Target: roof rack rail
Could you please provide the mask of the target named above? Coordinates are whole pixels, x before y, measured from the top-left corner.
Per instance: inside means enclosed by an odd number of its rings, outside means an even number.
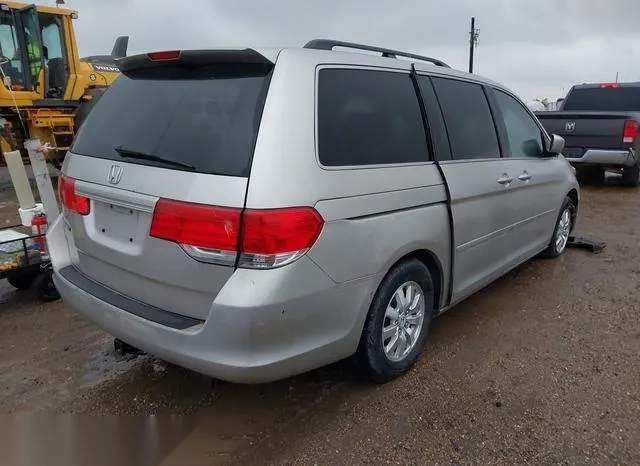
[[[309,41],[304,47],[305,49],[327,50],[332,50],[336,47],[341,47],[367,51],[381,53],[383,57],[394,58],[400,57],[411,58],[417,60],[429,62],[438,66],[449,68],[451,66],[440,60],[415,54],[389,49],[366,45],[340,41],[325,39],[317,39]]]

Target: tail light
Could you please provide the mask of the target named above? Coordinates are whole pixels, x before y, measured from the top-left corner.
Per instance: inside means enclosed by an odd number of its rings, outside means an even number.
[[[150,236],[178,243],[184,246],[186,251],[191,255],[202,261],[230,265],[235,264],[241,214],[241,210],[186,203],[162,199],[157,203],[154,213],[150,232]]]
[[[89,199],[76,193],[75,186],[75,180],[60,174],[58,181],[59,198],[64,208],[70,211],[72,211],[84,216],[90,214],[90,204]]]
[[[312,247],[321,232],[324,222],[320,215],[313,208],[293,208],[277,210],[246,210],[243,217],[243,228],[239,266],[251,268],[270,268],[284,265],[294,261]]]
[[[233,265],[237,263],[239,267],[265,269],[283,266],[294,261],[306,253],[313,245],[321,232],[324,222],[320,215],[313,208],[295,208],[268,210],[234,209],[179,202],[161,199],[156,205],[149,236],[179,243],[186,252],[197,260],[224,265]]]
[[[635,143],[638,131],[638,123],[634,120],[626,120],[624,124],[623,135],[623,144],[633,144]]]

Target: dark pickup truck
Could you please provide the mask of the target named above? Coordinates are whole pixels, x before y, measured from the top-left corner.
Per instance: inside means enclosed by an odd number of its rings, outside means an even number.
[[[638,136],[640,119],[640,82],[630,83],[586,84],[573,86],[567,95],[559,111],[534,112],[549,134],[556,134],[562,136],[566,143],[563,153],[567,159],[576,169],[577,177],[581,183],[594,183],[602,181],[606,170],[622,173],[624,183],[635,187],[640,185],[640,140]]]

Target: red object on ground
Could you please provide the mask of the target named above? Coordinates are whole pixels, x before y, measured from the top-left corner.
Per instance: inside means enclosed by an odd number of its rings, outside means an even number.
[[[40,246],[40,251],[42,252],[46,251],[46,242],[44,236],[43,236],[46,232],[48,222],[45,214],[38,214],[33,217],[31,222],[34,235],[40,235],[34,238],[34,242]]]

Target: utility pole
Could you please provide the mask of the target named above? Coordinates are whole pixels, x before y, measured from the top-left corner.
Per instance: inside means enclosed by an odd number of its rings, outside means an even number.
[[[616,72],[616,77],[615,82],[618,83],[619,76],[619,72]]]
[[[471,18],[470,40],[469,63],[469,73],[473,73],[474,61],[474,51],[478,44],[479,34],[479,30],[475,28],[475,17]]]

